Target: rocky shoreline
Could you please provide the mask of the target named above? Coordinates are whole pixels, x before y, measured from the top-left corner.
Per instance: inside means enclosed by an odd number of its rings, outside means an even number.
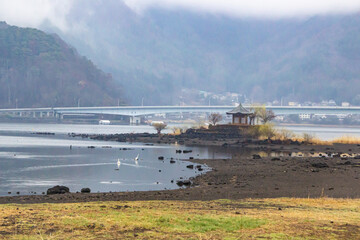
[[[195,164],[206,164],[212,171],[204,173],[184,184],[182,188],[174,190],[127,192],[93,193],[70,193],[51,195],[14,196],[0,197],[0,204],[13,203],[47,203],[68,202],[152,200],[200,200],[258,198],[289,197],[320,197],[324,196],[340,198],[360,198],[360,145],[335,144],[330,146],[320,145],[311,145],[301,142],[254,141],[247,139],[232,138],[217,135],[212,138],[191,137],[187,136],[177,137],[173,135],[137,134],[91,135],[81,135],[69,134],[73,137],[81,137],[99,140],[132,142],[144,142],[148,144],[159,143],[180,143],[186,145],[209,145],[226,147],[233,152],[233,159],[218,159],[212,160],[206,159],[187,160]],[[245,156],[239,153],[249,148],[259,153]]]

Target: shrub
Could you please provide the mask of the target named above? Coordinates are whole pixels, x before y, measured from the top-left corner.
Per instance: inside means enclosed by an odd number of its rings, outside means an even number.
[[[292,139],[295,135],[292,131],[286,129],[282,129],[278,131],[276,135],[276,136],[278,139],[283,141]]]
[[[303,133],[303,138],[304,142],[308,143],[312,142],[313,138],[314,140],[314,135],[307,133]]]
[[[155,128],[156,131],[157,129],[157,133],[160,134],[162,130],[166,128],[167,126],[167,124],[165,123],[155,123],[151,125]]]
[[[269,139],[273,138],[276,134],[276,131],[274,127],[274,124],[268,123],[264,124],[259,126],[259,130],[260,136],[265,138]]]

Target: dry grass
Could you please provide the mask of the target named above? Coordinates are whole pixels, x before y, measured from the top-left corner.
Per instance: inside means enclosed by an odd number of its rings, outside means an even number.
[[[360,144],[360,137],[347,136],[343,136],[339,138],[337,138],[331,141],[332,143],[349,144]]]
[[[278,140],[283,140],[281,141],[289,140],[310,143],[316,145],[322,145],[343,144],[360,144],[360,137],[356,137],[348,135],[345,135],[341,137],[328,141],[324,140],[322,140],[311,134],[305,133],[301,135],[296,135],[290,131],[285,129],[280,129],[275,131],[275,136],[271,139]]]
[[[7,239],[161,239],[359,239],[360,233],[360,200],[323,198],[317,199],[305,199],[279,198],[277,199],[252,199],[237,201],[228,200],[210,201],[164,201],[108,202],[82,203],[65,204],[0,205],[0,238]]]

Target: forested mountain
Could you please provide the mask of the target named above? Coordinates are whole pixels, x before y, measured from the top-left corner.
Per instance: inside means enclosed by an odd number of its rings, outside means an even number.
[[[68,45],[55,34],[49,35],[39,30],[28,28],[21,28],[9,25],[0,21],[0,108],[7,108],[73,106],[82,105],[80,106],[114,105],[118,103],[118,98],[122,99],[119,84],[115,83],[110,75],[105,73],[100,70],[89,60],[79,55],[76,50]]]
[[[62,32],[45,22],[41,27],[50,32],[56,32],[77,48],[82,55],[86,55],[104,70],[113,74],[114,79],[122,82],[133,104],[139,104],[143,97],[145,104],[178,104],[181,88],[196,89],[221,93],[228,91],[245,94],[255,101],[280,100],[297,101],[334,99],[338,102],[349,101],[354,104],[360,104],[360,14],[319,16],[306,19],[289,19],[265,20],[246,18],[232,18],[220,15],[191,12],[179,9],[168,10],[152,9],[138,15],[120,0],[100,0],[94,1],[80,0],[75,2],[71,12],[66,16],[71,29]]]

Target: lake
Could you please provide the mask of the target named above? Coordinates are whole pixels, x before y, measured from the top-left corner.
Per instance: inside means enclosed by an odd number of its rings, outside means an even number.
[[[230,158],[232,153],[221,148],[209,147],[189,147],[178,145],[148,145],[140,143],[124,143],[95,141],[87,139],[67,137],[68,132],[98,134],[156,132],[151,126],[94,125],[48,124],[36,124],[0,123],[0,196],[8,195],[41,194],[54,185],[64,185],[69,187],[71,192],[79,191],[85,187],[91,188],[92,192],[104,192],[177,189],[176,180],[190,178],[207,171],[207,167],[203,165],[204,171],[200,172],[195,169],[185,167],[191,163],[182,160],[191,158],[197,159]],[[346,135],[360,136],[360,128],[300,127],[286,127],[299,134],[306,132],[311,133],[325,140]],[[190,154],[177,154],[175,150],[185,150],[193,150]],[[56,135],[45,135],[31,134],[35,132],[52,132]],[[135,163],[134,158],[139,154],[139,160]],[[119,169],[117,165],[118,158],[121,162]],[[158,156],[163,156],[165,160],[159,160]],[[169,163],[172,158],[176,163]],[[92,145],[96,148],[88,148]]]
[[[232,156],[227,153],[221,153],[214,148],[200,147],[189,147],[174,145],[148,145],[140,143],[125,143],[96,141],[79,138],[71,138],[67,136],[67,132],[86,133],[107,133],[140,132],[153,129],[148,127],[81,125],[43,124],[0,124],[0,195],[35,194],[41,194],[54,185],[64,185],[69,187],[71,192],[79,191],[85,187],[89,187],[94,192],[155,190],[172,189],[178,188],[176,180],[190,178],[207,171],[206,165],[201,173],[196,169],[190,169],[185,166],[191,164],[183,159],[196,158],[226,158]],[[32,134],[32,132],[55,132],[55,135],[44,135]],[[186,154],[178,154],[175,150],[185,150],[193,150]],[[134,158],[139,154],[139,160],[135,163]],[[118,158],[121,164],[119,169],[117,165]],[[165,160],[159,160],[158,156],[163,156]],[[169,163],[172,158],[176,163]]]

